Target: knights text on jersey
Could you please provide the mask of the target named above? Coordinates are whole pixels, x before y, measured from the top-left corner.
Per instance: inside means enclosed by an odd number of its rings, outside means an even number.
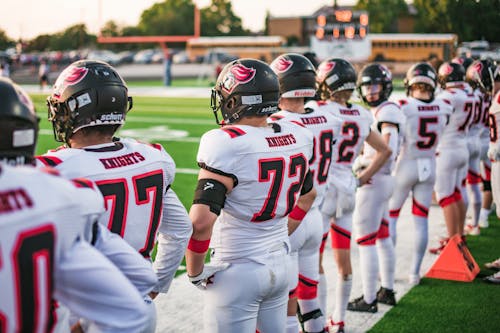
[[[434,158],[441,134],[446,126],[449,116],[452,112],[453,108],[448,102],[440,99],[436,99],[430,102],[426,102],[410,97],[400,101],[400,108],[405,117],[405,124],[403,130],[403,141],[400,153],[400,158],[407,158],[411,159],[422,158]]]
[[[310,162],[310,168],[313,178],[314,184],[317,194],[315,202],[313,206],[317,206],[322,201],[324,192],[326,187],[329,168],[332,161],[332,154],[334,147],[340,139],[340,135],[343,124],[342,119],[318,108],[316,109],[308,109],[309,111],[305,113],[295,113],[283,110],[269,117],[269,121],[278,121],[278,125],[285,121],[289,121],[294,122],[306,127],[313,133],[315,145],[312,159]]]
[[[142,143],[132,139],[123,139],[114,143],[91,146],[81,149],[60,149],[37,157],[37,163],[54,167],[66,178],[85,177],[92,180],[97,184],[105,199],[107,210],[101,217],[99,221],[112,231],[122,236],[127,242],[144,256],[149,257],[156,238],[156,233],[161,220],[163,199],[168,188],[174,180],[175,170],[175,163],[161,145],[149,144]]]
[[[355,159],[359,154],[363,146],[364,141],[369,134],[371,126],[374,121],[373,115],[366,109],[360,105],[352,104],[344,106],[332,101],[319,101],[306,104],[314,109],[318,108],[324,112],[328,112],[344,121],[341,131],[341,136],[335,146],[332,155],[333,160],[329,171],[332,172],[336,169],[349,170],[351,169]]]
[[[77,240],[85,226],[84,207],[79,200],[78,189],[70,182],[64,179],[30,167],[12,167],[1,165],[0,170],[0,274],[1,287],[0,308],[0,327],[2,332],[33,332],[43,327],[49,327],[54,319],[51,314],[51,303],[55,287],[53,283],[58,278],[54,276],[60,258]],[[80,283],[74,280],[75,287]]]
[[[197,157],[198,164],[207,170],[233,178],[235,186],[227,196],[223,209],[214,227],[211,244],[216,254],[225,260],[243,258],[259,258],[268,247],[277,242],[283,241],[287,242],[287,215],[293,207],[300,194],[301,185],[308,170],[313,148],[313,135],[308,129],[291,122],[278,122],[265,127],[259,127],[240,125],[211,130],[202,136]]]

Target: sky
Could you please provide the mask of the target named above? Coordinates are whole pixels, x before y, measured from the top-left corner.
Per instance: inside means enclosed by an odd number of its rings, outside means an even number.
[[[161,0],[1,0],[2,5],[0,11],[0,28],[6,32],[7,36],[13,39],[23,38],[30,39],[41,34],[50,34],[61,31],[72,25],[84,22],[89,32],[96,34],[105,22],[112,20],[123,26],[137,25],[142,12]],[[324,5],[332,5],[334,0],[232,0],[233,10],[242,20],[243,26],[253,31],[258,31],[264,28],[265,17],[268,10],[273,16],[289,16],[310,15],[317,9]],[[357,1],[351,0],[337,0],[338,5],[352,5]],[[200,7],[206,7],[211,0],[193,0]]]

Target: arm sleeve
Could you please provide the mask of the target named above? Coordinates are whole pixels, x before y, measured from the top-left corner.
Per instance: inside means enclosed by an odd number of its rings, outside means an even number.
[[[120,236],[109,231],[106,227],[99,223],[97,223],[98,227],[98,233],[97,240],[94,247],[98,250],[116,266],[138,290],[142,296],[147,295],[157,283],[157,278],[151,266],[151,262],[145,259],[133,248],[124,240]]]
[[[157,275],[158,279],[158,283],[152,291],[167,293],[173,278],[183,258],[187,245],[189,239],[192,233],[192,223],[185,208],[173,190],[169,189],[164,197],[163,210],[163,215],[159,230],[156,259],[153,264],[153,268]]]
[[[99,332],[141,332],[148,324],[148,308],[137,290],[113,264],[87,242],[78,241],[63,255],[56,265],[55,274],[55,298],[66,306],[78,316],[86,319],[92,322]]]

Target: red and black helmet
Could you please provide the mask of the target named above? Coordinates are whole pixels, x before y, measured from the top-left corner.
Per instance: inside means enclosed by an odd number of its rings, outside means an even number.
[[[318,92],[323,96],[329,96],[338,91],[351,90],[356,89],[356,85],[357,75],[355,69],[351,63],[343,59],[337,58],[332,58],[322,61],[318,67],[316,79],[318,86]]]
[[[447,83],[456,82],[465,82],[465,70],[464,66],[458,63],[452,62],[445,62],[438,68],[438,81],[443,88],[445,88]]]
[[[218,116],[218,112],[221,112],[224,124],[232,123],[245,116],[268,115],[278,111],[279,91],[279,85],[278,78],[269,65],[259,60],[246,58],[232,61],[225,66],[219,75],[215,86],[212,90],[211,101],[211,106],[215,116],[217,124],[222,124]]]
[[[392,74],[389,69],[385,66],[381,64],[373,63],[365,66],[361,71],[358,77],[357,86],[358,92],[362,98],[364,102],[370,106],[377,106],[384,102],[388,100],[391,94],[393,89],[392,78]],[[379,84],[383,87],[379,94],[379,98],[375,101],[368,101],[363,91],[362,86],[371,85],[375,85]]]
[[[292,53],[288,53],[279,56],[269,65],[277,75],[279,80],[281,97],[290,98],[297,98],[314,97],[316,92],[316,72],[312,63],[303,55]]]
[[[476,60],[469,66],[466,72],[466,80],[474,89],[478,88],[484,93],[492,93],[495,79],[496,66],[489,60]]]
[[[5,78],[0,78],[0,99],[1,103],[0,108],[0,160],[3,160],[10,164],[23,164],[32,163],[36,147],[39,127],[39,119],[35,112],[33,104],[30,98],[23,89],[9,79]]]
[[[413,65],[409,68],[406,74],[404,81],[404,87],[405,85],[407,95],[409,95],[410,89],[414,84],[424,84],[428,86],[430,91],[434,92],[436,87],[437,79],[437,75],[433,67],[429,63],[425,62],[421,62]]]
[[[47,98],[48,112],[48,119],[53,125],[55,140],[67,143],[70,137],[81,128],[94,126],[111,125],[124,125],[126,113],[132,108],[132,98],[128,96],[128,89],[123,79],[112,66],[104,62],[89,60],[80,60],[70,65],[63,70],[55,82],[52,94]]]

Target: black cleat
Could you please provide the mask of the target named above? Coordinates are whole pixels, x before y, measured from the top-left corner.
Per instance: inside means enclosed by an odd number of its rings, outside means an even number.
[[[381,303],[393,306],[396,305],[395,294],[395,293],[392,289],[388,289],[383,287],[381,287],[377,293],[377,301]]]
[[[370,304],[366,303],[362,295],[361,297],[357,298],[352,301],[348,303],[347,310],[361,312],[365,312],[376,313],[378,310],[377,303],[377,299],[376,299]]]

